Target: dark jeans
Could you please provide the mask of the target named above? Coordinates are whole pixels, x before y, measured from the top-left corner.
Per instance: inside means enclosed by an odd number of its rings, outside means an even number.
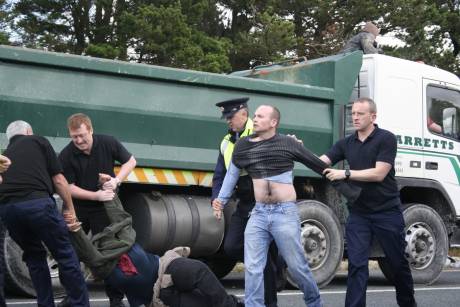
[[[216,277],[205,264],[197,260],[186,258],[179,258],[172,261],[166,269],[166,273],[171,275],[174,285],[160,290],[160,299],[167,305],[171,307],[232,307],[237,306],[237,301],[235,297],[226,293],[225,289]]]
[[[105,209],[103,205],[98,206],[76,206],[75,209],[78,220],[82,223],[82,227],[85,233],[91,231],[93,236],[94,235],[102,231],[111,223],[108,217]],[[105,291],[107,296],[112,300],[122,300],[124,296],[122,292],[104,281]]]
[[[128,255],[133,264],[136,268],[138,273],[134,275],[127,275],[122,271],[118,265],[114,268],[110,274],[105,280],[107,284],[110,284],[124,293],[128,300],[130,307],[144,306],[149,306],[153,296],[153,288],[158,274],[159,260],[158,256],[146,252],[136,242],[128,252]]]
[[[6,306],[5,302],[4,289],[4,272],[5,268],[4,261],[4,250],[2,245],[2,249],[0,252],[0,307],[4,307]],[[2,221],[0,219],[0,235],[3,233],[4,229]]]
[[[399,306],[405,306],[409,307],[416,306],[414,295],[413,281],[409,265],[404,255],[404,251],[406,244],[404,236],[404,221],[402,213],[399,207],[391,210],[377,213],[372,213],[364,214],[351,212],[346,225],[346,234],[348,258],[349,263],[347,285],[347,290],[345,306],[366,306],[366,293],[368,277],[368,260],[373,238],[377,239],[381,246],[390,265],[394,275],[397,302]]]
[[[248,215],[242,216],[238,210],[232,215],[229,227],[224,242],[224,252],[230,257],[238,261],[244,261],[244,232],[249,219]],[[278,251],[274,241],[270,246],[266,265],[264,271],[264,298],[266,306],[271,307],[277,306],[277,297],[276,274],[278,259]]]
[[[73,306],[89,306],[88,293],[76,254],[71,244],[67,227],[52,198],[43,198],[4,205],[0,205],[0,216],[8,230],[11,237],[23,250],[23,261],[27,264],[32,281],[37,293],[37,300],[38,306],[54,306],[52,287],[50,274],[47,261],[47,252],[42,243],[43,242],[58,263],[61,282],[70,298]]]

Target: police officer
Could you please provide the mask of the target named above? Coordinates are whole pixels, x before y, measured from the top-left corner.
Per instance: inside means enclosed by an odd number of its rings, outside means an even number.
[[[52,147],[48,140],[42,137],[33,135],[32,127],[24,121],[15,121],[8,126],[6,133],[9,143],[4,155],[11,159],[11,164],[3,175],[3,181],[0,185],[0,216],[13,240],[24,250],[23,259],[27,266],[37,295],[38,306],[54,306],[52,286],[47,260],[47,252],[44,246],[48,249],[57,262],[59,267],[60,279],[68,295],[73,306],[89,306],[88,293],[77,256],[71,244],[66,224],[58,211],[52,194],[55,190],[63,200],[63,211],[74,223],[75,214],[68,184],[62,173],[62,168]]]
[[[245,97],[223,101],[216,104],[216,106],[221,108],[222,114],[222,119],[226,119],[229,128],[228,132],[223,138],[220,145],[220,151],[214,173],[212,189],[212,200],[214,200],[219,194],[226,172],[231,160],[234,147],[237,140],[252,134],[253,127],[253,123],[249,116],[249,112],[247,104],[249,98]],[[249,214],[255,204],[253,186],[251,178],[246,174],[242,174],[239,178],[235,192],[236,197],[239,199],[236,210],[233,214],[230,221],[229,227],[224,240],[224,251],[228,256],[237,261],[244,261],[244,231],[249,218]],[[277,299],[276,295],[277,287],[277,279],[276,275],[277,261],[277,250],[275,245],[272,245],[264,272],[265,300],[266,306],[277,306]]]

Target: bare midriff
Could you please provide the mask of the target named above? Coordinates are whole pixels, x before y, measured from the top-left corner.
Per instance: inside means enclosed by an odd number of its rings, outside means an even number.
[[[296,193],[293,185],[289,183],[282,183],[271,181],[264,179],[253,179],[254,191],[256,202],[270,204],[288,202],[296,202]]]

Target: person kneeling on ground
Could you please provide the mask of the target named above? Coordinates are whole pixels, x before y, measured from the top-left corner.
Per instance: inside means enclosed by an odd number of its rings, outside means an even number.
[[[71,239],[79,257],[91,270],[95,278],[102,279],[125,294],[131,307],[144,305],[146,306],[159,307],[167,306],[176,307],[219,307],[232,307],[245,306],[235,296],[227,294],[224,288],[215,276],[205,264],[197,260],[186,258],[190,253],[190,247],[178,247],[165,253],[161,258],[144,250],[139,244],[135,243],[135,232],[132,227],[132,217],[123,210],[120,200],[116,197],[111,201],[103,202],[111,223],[102,232],[97,234],[90,240],[81,228],[80,223],[66,220],[71,233]]]

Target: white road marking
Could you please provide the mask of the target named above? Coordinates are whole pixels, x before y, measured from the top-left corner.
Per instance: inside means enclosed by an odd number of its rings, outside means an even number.
[[[414,288],[415,292],[422,291],[435,291],[456,290],[460,290],[460,287],[427,287],[423,288]],[[6,305],[36,305],[36,300],[12,301],[8,300]],[[278,294],[278,296],[299,296],[304,294],[299,291],[284,291]],[[347,290],[341,290],[337,291],[331,290],[330,291],[326,290],[320,290],[321,295],[341,294],[345,294]],[[368,289],[366,293],[376,293],[395,292],[395,289]],[[110,301],[106,298],[102,298],[98,299],[94,298],[95,299],[90,299],[90,302],[107,302]],[[234,295],[238,297],[243,297],[245,293],[235,293]],[[126,298],[123,302],[127,302]],[[56,301],[57,304],[60,301]]]

